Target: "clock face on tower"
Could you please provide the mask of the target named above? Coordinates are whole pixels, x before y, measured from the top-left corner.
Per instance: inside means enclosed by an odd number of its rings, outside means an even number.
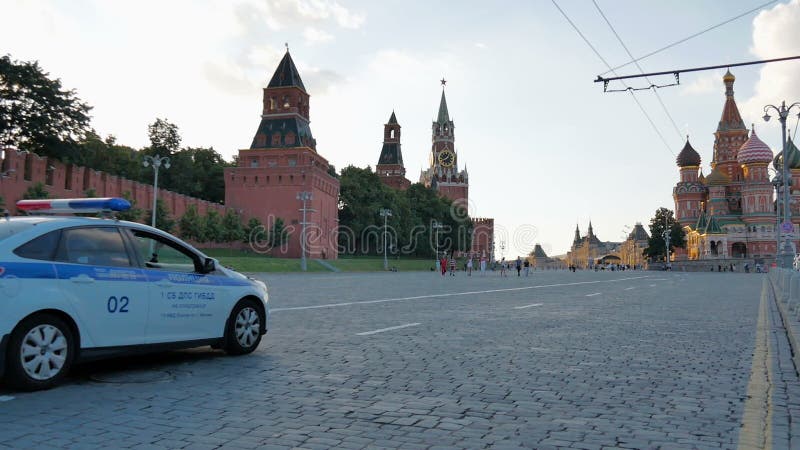
[[[445,149],[439,153],[438,157],[438,161],[440,165],[444,167],[448,167],[448,168],[453,166],[455,161],[455,154],[451,151],[449,149]]]

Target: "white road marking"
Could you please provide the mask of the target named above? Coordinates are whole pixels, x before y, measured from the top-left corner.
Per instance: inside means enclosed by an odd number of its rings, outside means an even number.
[[[294,307],[278,308],[271,308],[270,313],[285,311],[290,311],[329,308],[355,305],[370,304],[404,301],[469,295],[526,290],[553,287],[572,286],[588,284],[609,283],[648,278],[650,276],[641,276],[639,277],[624,278],[613,280],[605,280],[554,284],[529,286],[478,291],[423,295],[417,296],[394,298],[360,301],[345,302],[316,305]]]
[[[625,290],[632,290],[636,288],[634,287],[629,287],[627,288],[623,289]]]
[[[649,287],[655,287],[658,285],[654,284],[650,284]]]
[[[15,399],[15,397],[6,395],[2,395],[4,396],[0,396],[0,402],[5,402],[10,401]]]
[[[410,323],[408,324],[400,325],[376,330],[359,333],[356,334],[359,336],[363,336],[375,334],[383,332],[389,331],[406,328],[420,325],[420,323]]]
[[[587,294],[586,297],[590,297],[600,295],[602,294],[598,292],[598,293]]]
[[[522,306],[514,307],[514,309],[523,309],[533,307],[540,306],[543,304],[541,303],[535,303],[537,304],[533,304]]]

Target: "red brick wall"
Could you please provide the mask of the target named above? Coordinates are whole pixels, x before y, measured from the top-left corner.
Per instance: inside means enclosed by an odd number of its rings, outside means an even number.
[[[0,178],[0,194],[9,210],[14,211],[13,205],[22,198],[27,189],[38,182],[43,183],[51,198],[77,198],[84,197],[87,190],[94,189],[98,197],[121,197],[123,193],[130,192],[138,208],[148,211],[152,208],[153,186],[140,183],[83,167],[66,165],[61,162],[31,154],[19,153],[12,149],[5,149],[0,156],[0,172],[14,170],[8,177]],[[212,208],[216,209],[220,214],[224,214],[226,209],[223,205],[219,205],[199,199],[185,196],[159,188],[159,199],[164,202],[172,217],[176,219],[182,216],[190,203],[196,205],[201,214]],[[30,179],[26,179],[26,161],[30,171]]]

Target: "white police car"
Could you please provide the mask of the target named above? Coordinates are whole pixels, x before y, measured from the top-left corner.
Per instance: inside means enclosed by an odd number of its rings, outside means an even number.
[[[59,382],[73,363],[127,353],[204,346],[223,348],[228,354],[245,354],[255,350],[267,328],[269,312],[266,284],[223,267],[191,246],[165,232],[141,224],[109,219],[45,215],[0,218],[0,376],[13,386],[30,390],[47,388]],[[42,200],[23,200],[16,205],[19,210],[42,213],[79,213],[126,210],[131,206],[126,200],[117,198]]]

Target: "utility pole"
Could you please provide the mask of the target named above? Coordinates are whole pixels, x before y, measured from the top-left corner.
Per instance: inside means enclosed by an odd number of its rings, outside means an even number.
[[[431,228],[435,230],[435,266],[441,270],[441,267],[438,267],[440,263],[439,260],[439,250],[438,231],[442,228],[442,224],[434,220],[431,224]]]
[[[665,241],[666,252],[665,257],[665,271],[669,267],[670,261],[669,257],[670,249],[670,230],[668,224],[667,215],[665,214],[664,220],[665,224],[665,228],[663,232],[663,237]]]
[[[312,192],[303,191],[298,193],[296,199],[302,201],[302,209],[299,210],[302,212],[301,233],[301,269],[303,272],[307,271],[306,250],[306,234],[307,216],[307,212],[314,212],[314,210],[307,208],[307,201],[312,200]]]
[[[379,213],[384,219],[384,252],[383,250],[384,256],[384,270],[388,270],[388,266],[387,243],[387,221],[388,217],[392,216],[392,212],[391,209],[380,209]]]

